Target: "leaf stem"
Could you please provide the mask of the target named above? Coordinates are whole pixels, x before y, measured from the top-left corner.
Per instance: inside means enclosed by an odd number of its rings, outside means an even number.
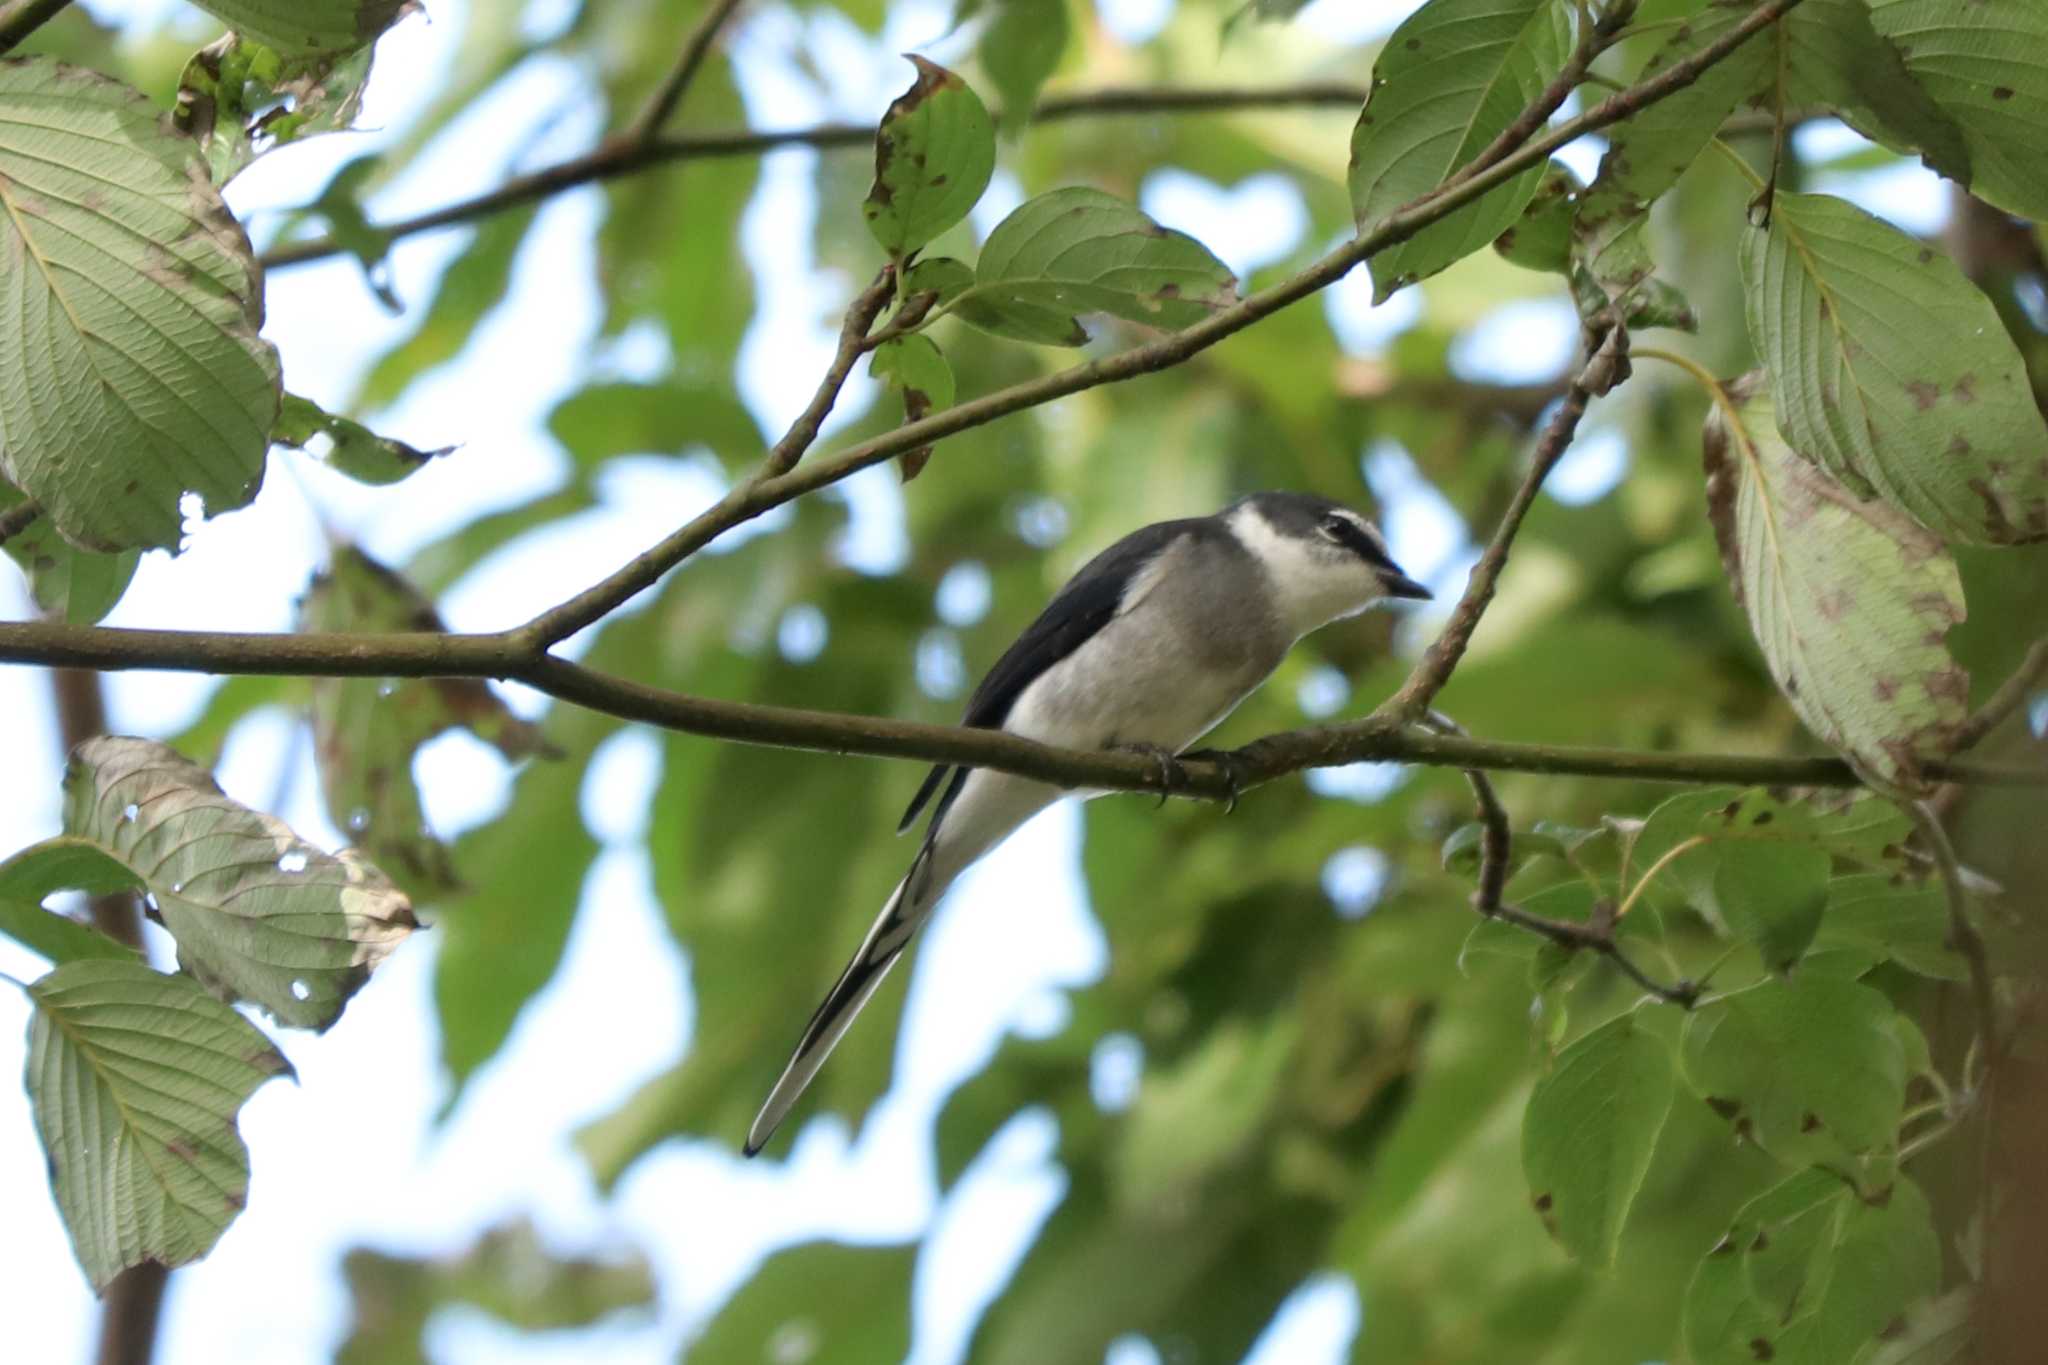
[[[68,7],[72,0],[16,0],[0,10],[0,55],[4,55],[18,46],[37,30]]]
[[[1693,835],[1674,846],[1657,859],[1643,872],[1616,911],[1616,920],[1625,917],[1657,875],[1680,856],[1709,842],[1706,835]]]

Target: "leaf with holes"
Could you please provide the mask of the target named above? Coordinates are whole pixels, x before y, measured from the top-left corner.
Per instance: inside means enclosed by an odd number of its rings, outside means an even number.
[[[195,140],[205,156],[217,186],[225,184],[260,155],[306,136],[352,127],[369,74],[373,49],[366,46],[350,54],[284,57],[267,45],[232,31],[194,55],[182,74],[173,113],[173,126]]]
[[[364,484],[383,485],[399,482],[437,458],[450,453],[454,446],[422,451],[404,443],[381,436],[356,421],[330,414],[309,400],[286,393],[278,422],[270,435],[273,442],[306,451],[338,471]]]
[[[2048,178],[2041,169],[2048,164],[2048,10],[2035,0],[1869,0],[1872,25],[1900,52],[1906,71],[1959,127],[1968,157],[1968,186],[1975,195],[2023,218],[2048,219]]]
[[[950,367],[935,343],[923,334],[912,334],[890,340],[875,348],[870,364],[871,375],[887,380],[902,393],[906,422],[915,422],[935,410],[951,406],[955,397],[955,380]],[[933,446],[923,445],[901,456],[902,479],[907,482],[915,478],[931,455]]]
[[[400,885],[422,900],[460,888],[447,850],[428,827],[412,768],[417,749],[450,728],[465,727],[512,759],[550,751],[535,726],[514,716],[483,679],[323,678],[312,681],[312,715],[319,775],[330,819]],[[328,570],[317,577],[300,604],[299,627],[304,632],[341,634],[383,631],[441,631],[445,628],[431,604],[405,579],[353,547],[338,547]]]
[[[416,926],[409,902],[382,873],[351,850],[332,856],[299,839],[282,821],[229,800],[207,773],[153,740],[109,736],[88,740],[74,751],[65,778],[64,835],[17,854],[51,890],[60,885],[101,891],[121,883],[145,892],[152,913],[177,940],[180,964],[224,998],[255,1003],[285,1025],[325,1030],[372,971]]]
[[[0,475],[38,503],[58,532],[78,546],[105,552],[179,544],[187,494],[196,494],[208,515],[244,506],[257,492],[279,398],[277,357],[258,333],[263,318],[260,275],[243,230],[226,210],[192,141],[163,130],[156,110],[139,92],[95,74],[38,59],[0,63],[0,301],[10,321],[0,332]]]
[[[250,1166],[235,1120],[243,1103],[268,1079],[291,1073],[288,1063],[260,1031],[188,978],[159,973],[136,959],[70,962],[28,986],[33,1011],[28,1040],[27,1085],[38,1132],[50,1162],[53,1190],[80,1264],[98,1291],[125,1268],[152,1260],[172,1268],[204,1257],[246,1203]]]
[[[1536,1208],[1555,1237],[1579,1260],[1601,1268],[1612,1264],[1623,1225],[1641,1187],[1675,1092],[1674,1064],[1666,1044],[1644,1031],[1632,1012],[1598,1027],[1566,1048],[1534,1089],[1522,1122],[1522,1159]]]
[[[345,53],[370,43],[394,23],[421,7],[418,0],[193,0],[196,4],[233,28],[287,55]]]
[[[1366,233],[1395,210],[1430,192],[1504,132],[1562,68],[1572,44],[1570,9],[1556,0],[1431,0],[1397,28],[1380,50],[1370,92],[1352,137],[1349,185],[1357,226]],[[1535,166],[1371,260],[1376,302],[1486,246],[1516,221],[1537,190],[1544,169]]]
[[[1731,587],[1747,615],[1773,678],[1807,726],[1884,786],[1908,792],[1922,787],[1921,761],[1945,753],[1954,728],[1966,714],[1970,681],[1945,648],[1946,634],[1966,613],[1957,570],[1942,541],[1887,503],[1859,497],[1795,451],[1776,421],[1772,402],[1752,376],[1729,389],[1737,414],[1710,413],[1703,438],[1710,514]]]
[[[1942,1257],[1927,1201],[1913,1181],[1901,1177],[1878,1197],[1866,1201],[1832,1172],[1809,1170],[1797,1173],[1745,1204],[1694,1273],[1684,1303],[1683,1332],[1690,1358],[1699,1365],[1841,1365],[1890,1334],[1901,1307],[1935,1289]]]
[[[1184,328],[1237,301],[1235,278],[1226,266],[1191,236],[1164,228],[1126,202],[1094,189],[1073,186],[1035,197],[1011,213],[989,236],[976,267],[974,284],[956,296],[950,309],[972,325],[1000,336],[1052,345],[1084,345],[1089,338],[1076,315],[1102,312],[1164,329]]]
[[[956,74],[912,54],[918,77],[910,90],[890,104],[877,132],[875,181],[862,210],[872,235],[893,259],[901,260],[965,218],[986,188],[995,166],[994,126],[980,99]]]
[[[92,625],[111,611],[125,592],[139,564],[140,551],[130,550],[107,554],[76,548],[57,534],[47,518],[39,514],[28,525],[5,540],[4,549],[28,577],[30,589],[39,610],[47,616],[73,624]],[[0,513],[20,504],[23,496],[10,486],[0,482]]]
[[[1882,994],[1858,982],[1801,975],[1790,980],[1771,980],[1706,1002],[1687,1017],[1682,1051],[1684,1071],[1693,1089],[1736,1128],[1782,1161],[1798,1163],[1887,1151],[1895,1144],[1907,1079],[1905,1054],[1893,1023],[1897,1011]]]
[[[1751,232],[1742,254],[1749,332],[1765,363],[1781,427],[1793,447],[1858,492],[1873,491],[1949,541],[2006,544],[2048,538],[2048,432],[2019,354],[1990,301],[1942,253],[1844,201],[1827,196],[1780,194],[1773,201],[1769,227]]]

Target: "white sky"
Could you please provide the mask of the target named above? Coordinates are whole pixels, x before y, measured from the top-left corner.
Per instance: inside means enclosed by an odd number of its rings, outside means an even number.
[[[927,1134],[943,1096],[987,1059],[1005,1029],[1057,1029],[1067,987],[1092,979],[1105,964],[1078,875],[1079,815],[1070,805],[1049,812],[968,876],[929,931],[913,976],[896,1084],[855,1143],[835,1120],[805,1124],[786,1159],[746,1163],[715,1145],[672,1142],[639,1163],[609,1201],[597,1197],[568,1138],[670,1063],[689,1036],[688,966],[663,930],[640,841],[659,760],[651,737],[628,731],[605,747],[585,787],[585,819],[604,844],[562,966],[441,1130],[429,931],[397,952],[328,1036],[282,1035],[301,1082],[266,1086],[244,1112],[254,1169],[250,1207],[207,1261],[174,1277],[160,1359],[167,1365],[325,1361],[348,1321],[339,1255],[360,1242],[403,1253],[454,1251],[503,1217],[529,1213],[562,1251],[644,1247],[661,1277],[661,1314],[574,1336],[522,1338],[473,1313],[447,1315],[429,1335],[436,1362],[664,1362],[774,1248],[824,1234],[871,1242],[930,1235],[916,1275],[914,1360],[927,1365],[960,1359],[972,1323],[1061,1195],[1051,1117],[1019,1114],[939,1206]],[[299,457],[281,457],[254,507],[207,524],[180,558],[149,555],[114,624],[284,630],[330,530],[392,560],[483,511],[553,487],[564,465],[541,419],[591,372],[654,373],[662,348],[640,335],[592,359],[597,304],[587,283],[598,200],[588,189],[552,201],[526,244],[510,297],[455,362],[418,383],[377,425],[418,445],[464,447],[396,490],[362,489]],[[616,472],[600,510],[495,555],[444,598],[444,614],[457,630],[510,625],[616,566],[622,548],[650,543],[718,495],[701,466],[651,457]],[[743,233],[766,295],[740,358],[740,392],[771,429],[801,406],[831,344],[825,315],[839,285],[811,266],[809,152],[773,157]],[[903,80],[896,56],[945,32],[949,6],[918,0],[874,43],[843,23],[802,24],[773,7],[748,20],[736,49],[751,112],[762,125],[876,115]],[[54,1215],[23,1092],[0,1085],[0,1267],[10,1338],[25,1361],[88,1360],[95,1309]],[[372,301],[351,263],[331,262],[273,276],[268,325],[293,390],[339,405],[369,362],[410,327]],[[528,63],[374,206],[394,218],[489,186],[510,152],[579,101],[579,75],[561,63]],[[1306,226],[1298,198],[1275,176],[1224,189],[1168,167],[1143,185],[1148,212],[1196,231],[1241,271],[1290,250]],[[59,763],[44,676],[0,668],[0,702],[15,779],[0,787],[0,852],[56,832]],[[1400,559],[1440,588],[1461,585],[1471,551],[1456,515],[1393,447],[1362,454]],[[283,718],[265,715],[238,730],[220,773],[228,792],[334,847],[308,767]],[[381,45],[363,126],[396,130],[438,81],[460,29],[461,0],[427,0],[437,23],[411,18]],[[1551,375],[1569,352],[1572,321],[1562,305],[1515,305],[1462,340],[1453,363],[1475,377]],[[1348,1280],[1316,1277],[1289,1300],[1250,1358],[1260,1365],[1344,1360],[1361,1312]],[[451,736],[420,756],[429,819],[446,836],[491,816],[507,798],[508,769],[485,745]],[[375,134],[330,137],[266,159],[234,185],[230,199],[246,216],[305,201],[338,164],[378,141]],[[197,677],[130,673],[109,678],[115,728],[165,734],[187,720],[208,689]],[[901,499],[885,470],[847,489],[856,516],[847,561],[884,572],[903,557]],[[1418,317],[1414,290],[1375,310],[1362,271],[1323,302],[1346,347],[1374,352]],[[1586,442],[1557,473],[1557,494],[1573,502],[1602,494],[1625,470],[1625,451],[1611,438]],[[1319,0],[1297,22],[1346,41],[1385,30],[1415,6]],[[391,263],[399,297],[418,305],[461,238],[442,234],[401,243]],[[1859,186],[1864,202],[1910,222],[1938,202],[1923,172],[1908,169]],[[1380,871],[1362,848],[1333,858],[1326,884],[1343,913],[1363,913]],[[1098,1098],[1121,1105],[1143,1069],[1134,1041],[1110,1039],[1097,1059]],[[1102,0],[1106,25],[1133,42],[1158,29],[1170,0]],[[18,993],[0,990],[0,1075],[20,1075],[27,1008]],[[531,145],[528,165],[580,150],[600,130],[572,114]],[[1318,791],[1372,800],[1399,774],[1366,767],[1318,776]],[[829,98],[790,58],[806,37],[835,74]],[[101,15],[142,19],[180,9],[172,0],[97,1]],[[1349,691],[1337,676],[1304,689],[1303,706],[1324,714]],[[979,614],[971,573],[948,588],[947,617]],[[32,977],[41,962],[0,939],[0,971]],[[1149,1344],[1130,1338],[1110,1352],[1115,1365],[1157,1360]],[[28,613],[18,581],[0,572],[0,612]],[[976,218],[983,232],[1017,194],[1013,181]],[[528,12],[543,31],[562,5],[536,0]],[[797,621],[784,638],[799,646],[816,623]]]

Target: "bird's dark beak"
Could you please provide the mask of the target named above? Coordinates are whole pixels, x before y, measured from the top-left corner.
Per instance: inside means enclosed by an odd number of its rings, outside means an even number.
[[[1380,578],[1386,595],[1390,597],[1417,600],[1433,600],[1433,594],[1427,587],[1397,571],[1381,571]]]

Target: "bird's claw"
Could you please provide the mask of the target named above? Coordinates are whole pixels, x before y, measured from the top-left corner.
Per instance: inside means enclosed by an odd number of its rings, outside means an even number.
[[[1244,775],[1242,761],[1234,751],[1219,749],[1204,749],[1187,752],[1183,757],[1216,764],[1222,771],[1228,793],[1225,814],[1234,812],[1242,791]]]
[[[1174,787],[1187,785],[1189,780],[1186,771],[1173,752],[1159,745],[1141,742],[1129,742],[1112,745],[1114,749],[1150,758],[1158,765],[1161,785],[1156,808],[1163,807]]]

